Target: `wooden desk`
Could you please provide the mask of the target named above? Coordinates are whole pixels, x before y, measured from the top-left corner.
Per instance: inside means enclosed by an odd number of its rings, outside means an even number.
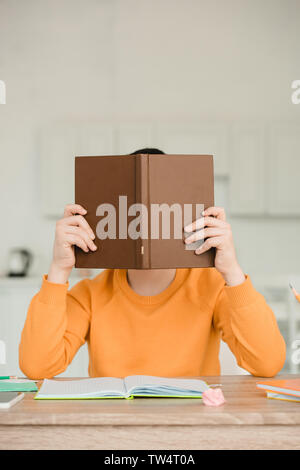
[[[249,376],[206,377],[208,383],[222,383],[224,393],[227,403],[219,408],[206,407],[199,399],[152,399],[76,401],[33,401],[33,394],[27,394],[25,399],[11,409],[0,411],[0,449],[149,449],[300,449],[300,403],[296,403],[268,400],[263,392],[255,388],[256,378]],[[287,375],[280,378],[292,377]]]

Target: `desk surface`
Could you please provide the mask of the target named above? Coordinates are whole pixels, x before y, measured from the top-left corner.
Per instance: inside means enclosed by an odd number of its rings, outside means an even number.
[[[118,399],[77,401],[60,400],[42,401],[33,400],[34,393],[27,393],[25,399],[9,410],[0,410],[0,426],[19,426],[23,425],[36,426],[50,425],[61,426],[74,426],[78,425],[95,426],[157,426],[162,425],[207,426],[230,425],[238,426],[271,425],[300,425],[300,404],[267,399],[265,392],[256,389],[255,384],[258,379],[251,376],[223,376],[221,377],[208,377],[204,379],[210,384],[221,383],[226,402],[222,407],[214,408],[204,406],[201,400],[195,399],[172,399],[138,398],[131,400]],[[291,378],[291,375],[283,375],[279,378]]]

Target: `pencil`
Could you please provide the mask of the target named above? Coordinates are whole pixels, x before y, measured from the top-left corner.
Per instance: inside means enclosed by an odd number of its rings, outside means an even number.
[[[289,283],[290,288],[292,291],[294,295],[298,302],[300,302],[300,295],[292,285],[293,284]]]
[[[0,380],[6,380],[13,379],[17,379],[17,377],[15,376],[0,376]]]

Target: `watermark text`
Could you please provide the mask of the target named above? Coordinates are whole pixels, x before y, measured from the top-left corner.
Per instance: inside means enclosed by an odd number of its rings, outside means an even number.
[[[6,104],[6,86],[4,81],[2,80],[0,80],[0,104]]]

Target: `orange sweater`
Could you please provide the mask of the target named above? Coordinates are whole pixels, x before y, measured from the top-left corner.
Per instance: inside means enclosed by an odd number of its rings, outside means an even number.
[[[240,285],[232,287],[226,286],[222,277],[214,268],[204,269],[178,269],[174,280],[167,289],[155,296],[140,296],[132,290],[127,281],[126,270],[106,270],[92,280],[82,280],[68,292],[68,285],[53,284],[44,279],[41,289],[31,302],[22,334],[19,353],[21,370],[30,378],[48,378],[62,373],[71,362],[77,350],[87,341],[89,349],[89,376],[113,376],[120,377],[137,374],[164,376],[185,376],[220,375],[220,368],[218,356],[221,338],[227,343],[237,359],[237,363],[255,376],[272,376],[281,370],[285,360],[285,343],[280,333],[273,313],[262,296],[254,288],[249,277]]]

